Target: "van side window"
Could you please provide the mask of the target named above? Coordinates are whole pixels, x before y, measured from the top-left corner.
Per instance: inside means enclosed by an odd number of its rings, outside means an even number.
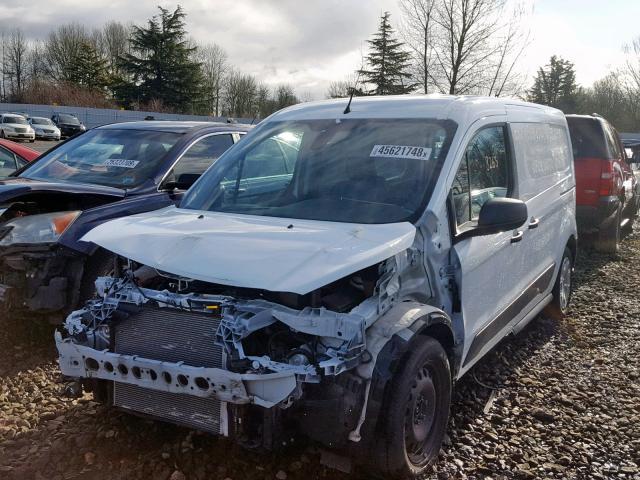
[[[468,222],[477,220],[482,207],[490,198],[507,196],[509,172],[504,127],[500,126],[486,128],[476,133],[466,148],[461,164],[454,180],[451,193],[455,210],[457,227],[461,226]]]

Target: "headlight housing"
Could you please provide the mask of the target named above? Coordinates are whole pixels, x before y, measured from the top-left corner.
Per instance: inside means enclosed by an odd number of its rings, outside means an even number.
[[[81,211],[69,211],[65,212],[58,212],[34,215],[16,218],[5,223],[0,229],[0,235],[5,232],[0,241],[0,246],[7,246],[17,244],[36,244],[56,242],[59,238],[77,218],[81,213]]]

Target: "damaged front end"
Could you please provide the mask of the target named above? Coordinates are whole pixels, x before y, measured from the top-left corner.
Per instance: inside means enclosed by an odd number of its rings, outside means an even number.
[[[247,445],[271,448],[284,442],[295,429],[330,446],[359,441],[376,357],[392,335],[409,325],[398,322],[373,328],[377,321],[392,309],[407,292],[402,279],[426,278],[416,272],[422,269],[416,250],[409,249],[389,259],[306,295],[279,293],[213,285],[171,276],[152,269],[131,265],[122,279],[100,278],[96,285],[99,298],[68,317],[62,331],[56,333],[60,367],[65,376],[81,379],[86,388],[102,395],[102,399],[119,408],[220,435],[230,436]],[[428,291],[428,286],[409,281],[419,291]]]

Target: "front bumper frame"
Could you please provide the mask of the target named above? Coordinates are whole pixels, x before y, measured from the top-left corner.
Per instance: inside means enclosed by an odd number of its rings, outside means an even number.
[[[74,343],[72,338],[63,338],[61,332],[55,332],[55,340],[59,355],[59,363],[62,373],[68,377],[100,379],[121,382],[159,391],[192,395],[207,398],[213,397],[221,401],[236,404],[254,404],[268,409],[288,399],[297,387],[296,375],[291,372],[282,372],[263,374],[240,374],[218,368],[196,367],[181,363],[166,362],[116,353],[106,350],[102,351]]]

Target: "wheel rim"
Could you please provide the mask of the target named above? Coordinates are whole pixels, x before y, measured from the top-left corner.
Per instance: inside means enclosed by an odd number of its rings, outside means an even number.
[[[560,274],[559,297],[560,303],[560,307],[563,312],[567,310],[571,291],[571,262],[569,258],[565,257],[562,262],[561,267]]]
[[[428,462],[430,458],[430,452],[426,449],[435,421],[437,392],[429,369],[425,365],[417,372],[410,395],[407,402],[405,414],[405,448],[408,458],[413,465],[420,466]]]

